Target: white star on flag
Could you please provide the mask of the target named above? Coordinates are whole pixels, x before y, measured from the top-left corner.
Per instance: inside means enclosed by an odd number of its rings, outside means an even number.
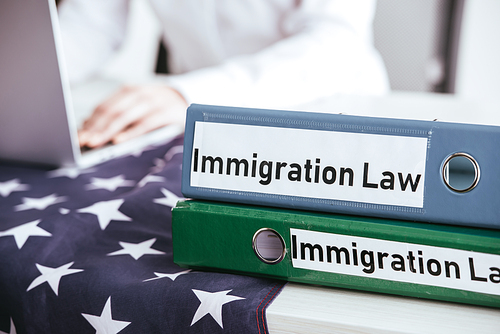
[[[150,144],[150,146],[136,148],[134,151],[130,152],[129,156],[133,156],[137,158],[141,157],[143,153],[152,149],[153,148]]]
[[[201,302],[193,318],[191,325],[192,326],[199,320],[205,316],[206,314],[210,314],[215,321],[223,328],[222,315],[222,306],[227,303],[237,300],[245,299],[246,298],[230,295],[226,295],[233,290],[222,291],[218,292],[209,292],[198,290],[192,289],[192,290],[200,301]]]
[[[31,283],[27,290],[28,291],[40,285],[46,281],[50,286],[56,295],[58,295],[58,290],[60,281],[63,276],[74,274],[83,271],[83,269],[69,269],[73,264],[75,262],[71,262],[56,268],[52,268],[44,266],[37,264],[36,265],[41,274]]]
[[[119,187],[133,187],[135,184],[135,182],[130,180],[126,180],[123,175],[119,175],[111,178],[99,178],[95,177],[91,178],[91,183],[85,186],[86,190],[104,189],[110,191],[115,191]]]
[[[171,160],[172,159],[174,155],[179,154],[183,152],[183,145],[177,145],[179,146],[175,146],[168,150],[164,157],[164,160],[167,161]]]
[[[80,169],[76,167],[69,167],[65,168],[62,168],[51,171],[47,173],[48,178],[67,177],[73,179],[77,178],[79,175],[89,173],[96,171],[96,169],[95,168],[85,169]]]
[[[124,242],[118,242],[123,249],[107,254],[108,256],[123,255],[128,255],[132,256],[136,260],[137,260],[144,255],[148,254],[155,255],[164,254],[166,253],[150,248],[156,241],[156,237],[142,242],[137,244]]]
[[[153,199],[153,202],[159,204],[164,205],[170,207],[174,207],[176,204],[181,198],[176,195],[168,190],[162,187],[161,191],[165,197],[161,198]]]
[[[98,202],[88,207],[82,208],[77,210],[77,212],[94,214],[98,217],[99,224],[102,230],[106,229],[106,228],[112,220],[129,221],[133,220],[131,218],[123,214],[119,210],[120,206],[124,203],[124,199],[117,199],[114,200]]]
[[[66,201],[67,197],[63,196],[59,197],[55,194],[52,194],[45,197],[39,198],[30,198],[24,197],[22,198],[23,204],[16,205],[14,208],[15,211],[23,211],[31,209],[44,210],[49,206],[62,202]]]
[[[70,211],[69,209],[65,208],[59,208],[59,210],[58,210],[60,214],[65,215],[69,213]]]
[[[96,330],[96,334],[114,334],[118,333],[123,329],[128,326],[131,322],[113,320],[111,310],[111,297],[109,297],[106,302],[100,316],[93,315],[87,314],[82,313],[82,315]]]
[[[173,281],[175,281],[176,278],[184,274],[186,274],[190,272],[192,270],[188,270],[180,272],[174,274],[160,273],[154,272],[154,273],[157,277],[152,278],[144,280],[143,282],[144,282],[161,279],[164,278],[168,278],[172,280]]]
[[[18,179],[13,179],[8,181],[2,182],[0,182],[0,195],[4,197],[5,197],[9,196],[12,192],[19,191],[25,191],[30,189],[29,185],[25,184],[21,184],[20,180]]]
[[[0,330],[0,334],[17,334],[17,332],[14,325],[13,320],[14,319],[10,318],[10,329],[9,333],[8,333],[1,331]]]
[[[140,180],[137,184],[138,187],[142,187],[146,185],[147,183],[156,182],[165,182],[166,180],[166,178],[165,177],[149,174],[144,177],[144,178]]]
[[[34,236],[44,236],[48,237],[52,236],[52,234],[41,228],[37,226],[41,220],[34,220],[36,221],[29,222],[12,228],[4,231],[0,231],[0,237],[7,236],[13,236],[17,245],[18,249],[21,249],[29,237]]]
[[[161,172],[164,168],[166,166],[166,162],[164,160],[157,158],[156,158],[153,160],[154,166],[150,168],[151,172],[154,173]]]

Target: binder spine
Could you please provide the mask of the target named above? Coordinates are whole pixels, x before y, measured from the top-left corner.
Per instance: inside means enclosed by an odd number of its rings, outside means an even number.
[[[199,201],[181,201],[173,211],[173,243],[174,263],[192,268],[224,271],[273,278],[297,282],[448,301],[495,307],[500,307],[500,232],[469,228],[327,214]],[[275,232],[275,241],[255,244],[263,230],[263,239]]]
[[[190,198],[316,211],[499,229],[500,225],[500,207],[497,194],[500,187],[500,155],[494,153],[500,136],[499,127],[449,123],[273,110],[197,105],[188,107],[185,132],[182,190],[184,196]],[[474,181],[471,187],[462,190],[453,188],[448,181],[448,161],[455,156],[466,157],[475,164]]]

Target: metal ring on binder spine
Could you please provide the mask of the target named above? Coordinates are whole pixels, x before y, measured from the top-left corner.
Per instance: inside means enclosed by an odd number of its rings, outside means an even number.
[[[281,235],[276,231],[272,229],[268,228],[262,228],[256,231],[252,239],[252,246],[255,253],[259,259],[265,263],[270,264],[276,264],[282,261],[286,254],[286,250],[285,243]],[[277,247],[274,249],[280,251],[277,257],[267,257],[263,255],[261,251],[259,251],[258,238],[261,234],[267,232],[267,237],[275,237],[280,241],[281,248]]]
[[[443,164],[442,169],[442,177],[444,182],[448,188],[455,192],[464,193],[470,191],[476,187],[479,181],[480,176],[480,172],[479,165],[475,159],[471,155],[462,152],[458,152],[450,155],[446,159]],[[463,189],[459,189],[452,186],[449,181],[449,162],[456,157],[463,157],[467,159],[472,165],[474,169],[474,179],[472,183],[468,187]]]

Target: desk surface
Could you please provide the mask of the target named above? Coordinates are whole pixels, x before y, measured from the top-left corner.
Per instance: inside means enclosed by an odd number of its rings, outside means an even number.
[[[270,333],[417,333],[498,333],[500,326],[500,310],[452,303],[432,301],[371,293],[289,283],[267,310],[267,320]]]
[[[341,113],[350,115],[380,117],[423,120],[428,121],[436,121],[490,125],[500,125],[500,99],[494,99],[486,101],[467,100],[450,94],[410,92],[394,92],[386,96],[359,97],[353,96],[333,96],[294,107],[293,110],[316,111],[334,113]]]

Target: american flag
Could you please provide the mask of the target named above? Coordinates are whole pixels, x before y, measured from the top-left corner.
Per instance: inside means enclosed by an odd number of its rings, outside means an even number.
[[[67,168],[51,170],[5,163],[0,163],[0,333],[268,333],[264,310],[282,289],[283,283],[278,281],[212,272],[201,272],[178,267],[172,260],[171,208],[181,196],[180,189],[182,150],[182,138],[180,137],[165,145],[155,147],[87,169]]]

